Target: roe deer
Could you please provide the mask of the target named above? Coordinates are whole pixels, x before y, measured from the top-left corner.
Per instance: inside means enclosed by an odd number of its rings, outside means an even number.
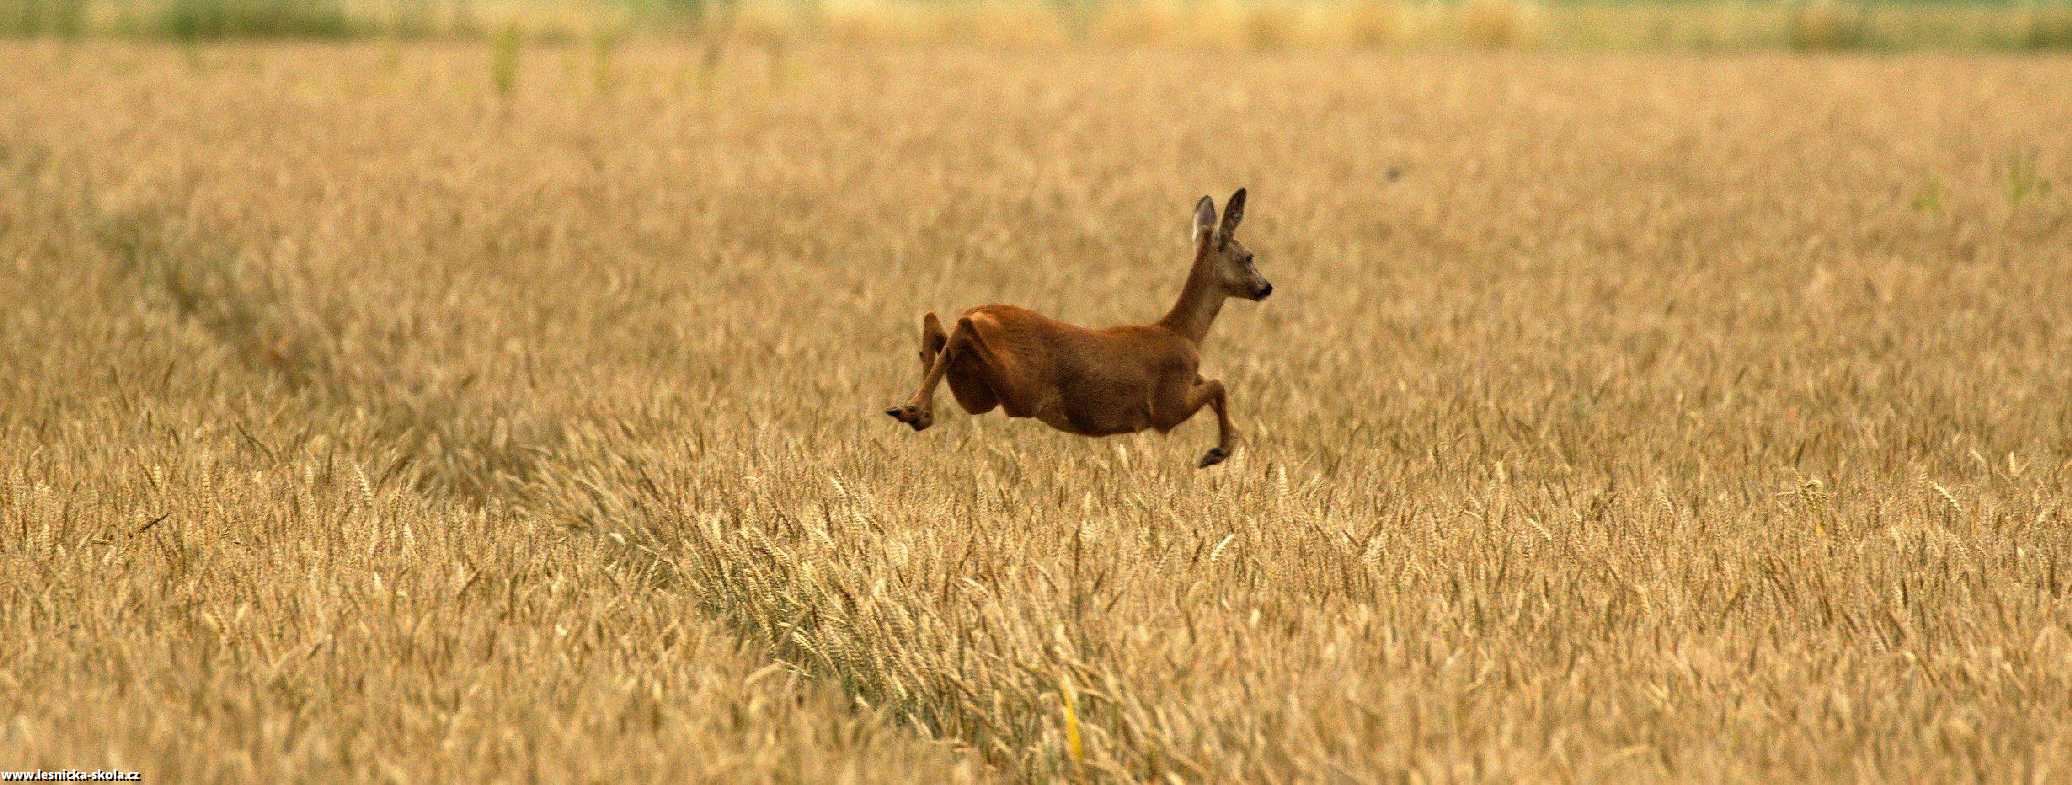
[[[1190,419],[1204,404],[1214,408],[1218,423],[1218,444],[1203,455],[1199,467],[1218,465],[1233,452],[1235,436],[1223,384],[1197,375],[1200,346],[1227,297],[1264,300],[1274,289],[1255,267],[1253,254],[1233,237],[1244,213],[1246,191],[1240,187],[1230,198],[1219,222],[1213,201],[1205,195],[1196,205],[1193,230],[1194,263],[1178,300],[1164,318],[1153,324],[1090,329],[1054,320],[1019,306],[991,304],[965,310],[948,333],[932,311],[923,317],[919,353],[925,379],[907,404],[886,410],[886,414],[920,431],[933,424],[933,391],[946,378],[958,405],[973,415],[1001,407],[1009,417],[1033,417],[1061,431],[1091,436],[1133,433],[1152,427],[1163,433]]]

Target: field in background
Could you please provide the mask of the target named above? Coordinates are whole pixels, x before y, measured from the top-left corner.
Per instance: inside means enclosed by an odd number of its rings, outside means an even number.
[[[585,40],[604,48],[630,37],[698,40],[709,46],[736,43],[776,48],[817,41],[853,44],[895,42],[1026,48],[1080,44],[1256,50],[1299,48],[1358,49],[1504,48],[1594,50],[1923,49],[2072,50],[2072,2],[1872,2],[1860,0],[1539,3],[1526,0],[983,0],[0,0],[0,36],[128,36],[197,40],[250,37],[354,38],[383,37],[400,39],[509,37],[557,42]]]
[[[149,781],[1429,781],[2056,782],[2072,776],[2072,364],[2062,286],[2072,278],[2072,62],[2026,58],[1435,54],[874,48],[710,49],[678,43],[537,47],[517,42],[169,47],[86,41],[0,48],[0,566],[0,768],[138,768]],[[1095,441],[947,409],[919,436],[878,414],[912,389],[918,314],[1008,300],[1087,324],[1159,315],[1184,276],[1188,207],[1251,186],[1246,235],[1279,293],[1227,309],[1206,353],[1247,438],[1229,465],[1193,470],[1213,428]]]

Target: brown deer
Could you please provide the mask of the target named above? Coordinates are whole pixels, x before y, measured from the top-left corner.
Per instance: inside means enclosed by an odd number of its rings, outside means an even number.
[[[1091,329],[1054,320],[1018,306],[991,303],[964,311],[947,334],[934,312],[923,316],[919,356],[925,379],[907,404],[887,409],[886,414],[920,431],[933,424],[933,394],[946,378],[958,405],[975,416],[1000,406],[1009,417],[1033,417],[1061,431],[1093,437],[1137,432],[1152,428],[1164,433],[1188,420],[1205,404],[1213,408],[1218,420],[1218,444],[1203,455],[1198,466],[1209,467],[1224,461],[1236,446],[1224,385],[1197,375],[1200,346],[1227,297],[1264,301],[1274,289],[1255,267],[1253,254],[1233,237],[1244,215],[1246,192],[1242,187],[1231,196],[1219,222],[1213,201],[1205,195],[1196,205],[1193,230],[1194,264],[1176,304],[1158,323]]]

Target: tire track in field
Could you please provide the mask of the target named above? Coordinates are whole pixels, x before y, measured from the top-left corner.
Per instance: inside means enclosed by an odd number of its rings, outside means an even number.
[[[454,495],[478,506],[525,501],[525,486],[544,470],[561,430],[548,423],[522,423],[515,427],[509,413],[485,410],[467,395],[473,378],[450,378],[409,360],[409,334],[366,329],[344,322],[352,314],[374,312],[348,292],[334,291],[308,296],[322,288],[291,273],[249,263],[157,205],[106,214],[88,204],[98,243],[124,275],[138,285],[147,300],[159,302],[215,339],[243,366],[312,401],[316,417],[344,416],[358,409],[374,419],[377,434],[393,454],[376,481],[404,478],[417,490]],[[339,337],[356,333],[377,338],[346,343]]]
[[[626,571],[643,577],[650,589],[681,592],[728,579],[751,563],[719,564],[710,558],[686,561],[682,533],[666,534],[658,525],[670,512],[645,509],[663,494],[645,476],[641,458],[603,423],[576,420],[514,436],[506,413],[496,412],[469,395],[470,380],[449,381],[407,362],[398,346],[376,343],[368,356],[356,356],[336,338],[356,328],[334,315],[366,312],[344,292],[329,295],[349,301],[330,308],[310,307],[305,294],[318,285],[285,272],[243,262],[232,249],[208,239],[162,204],[105,212],[85,198],[79,206],[90,219],[96,244],[150,306],[163,308],[208,335],[239,366],[298,400],[317,427],[304,431],[305,440],[322,430],[321,423],[358,412],[374,419],[377,443],[366,446],[367,455],[388,454],[386,465],[368,473],[376,489],[397,481],[426,496],[457,498],[474,507],[542,513],[560,519],[605,549]],[[864,688],[822,668],[805,647],[791,645],[768,624],[754,624],[736,607],[722,608],[701,600],[711,624],[750,646],[770,646],[775,659],[757,673],[786,668],[870,708],[886,703],[883,686]],[[843,722],[910,725],[920,718],[907,714],[896,724],[884,710],[850,707]],[[247,436],[270,461],[286,459],[298,445],[267,444]],[[990,779],[996,774],[972,760],[954,772],[966,779]],[[752,682],[742,686],[744,694],[790,688],[777,683],[758,688]],[[954,724],[934,717],[918,724],[941,730]],[[1016,705],[1031,717],[1041,717],[1040,708]],[[970,733],[941,735],[971,741]]]

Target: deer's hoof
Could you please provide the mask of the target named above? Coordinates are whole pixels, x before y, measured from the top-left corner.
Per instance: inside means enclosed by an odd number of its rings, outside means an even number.
[[[932,412],[913,405],[907,405],[889,408],[884,412],[889,416],[908,425],[916,432],[926,429],[933,423]]]
[[[1198,465],[1199,468],[1205,468],[1216,465],[1224,461],[1229,455],[1228,451],[1221,447],[1209,449],[1202,457]]]

